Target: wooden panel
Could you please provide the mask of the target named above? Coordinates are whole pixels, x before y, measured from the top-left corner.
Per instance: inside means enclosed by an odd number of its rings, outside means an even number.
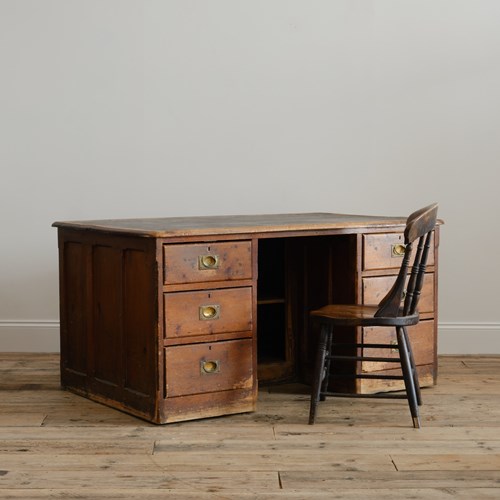
[[[69,369],[81,375],[87,375],[87,335],[86,280],[86,269],[85,248],[82,243],[74,242],[64,242],[62,251],[64,256],[62,265],[64,293],[62,298],[61,337],[61,346],[63,354],[62,365],[63,369]]]
[[[244,339],[243,340],[169,347],[165,349],[166,363],[166,396],[171,397],[202,393],[224,391],[235,389],[249,389],[253,386],[252,365],[252,339]]]
[[[396,255],[393,251],[394,245],[402,245],[404,241],[403,233],[383,233],[381,234],[367,234],[363,235],[363,246],[364,250],[363,265],[363,270],[369,270],[399,268],[401,266],[403,255]],[[432,238],[427,263],[430,266],[434,264],[434,238]],[[416,247],[417,243],[414,243],[413,255],[415,255]]]
[[[119,385],[123,373],[120,355],[121,349],[122,303],[121,299],[122,287],[122,253],[120,249],[104,246],[93,246],[93,268],[92,272],[93,280],[93,346],[92,350],[94,366],[94,376],[101,382],[113,385]]]
[[[290,285],[290,298],[288,306],[290,312],[292,333],[296,339],[297,373],[300,380],[310,384],[316,357],[317,340],[319,336],[319,323],[310,318],[309,312],[328,304],[337,303],[354,303],[357,298],[357,257],[358,235],[319,236],[310,238],[290,238],[288,244],[290,251],[290,257],[287,270],[287,279]],[[346,341],[351,340],[352,334],[347,334],[349,338],[344,338],[347,329],[336,329],[336,339],[342,338]]]
[[[363,278],[363,304],[378,304],[390,289],[396,280],[396,275],[391,276],[384,276]],[[429,313],[434,311],[434,273],[425,273],[424,281],[418,308],[420,313]]]
[[[125,367],[125,377],[124,384],[125,388],[144,394],[153,395],[155,391],[155,363],[157,358],[155,346],[156,334],[155,329],[157,309],[153,285],[155,277],[152,259],[143,251],[129,249],[124,251],[123,284],[123,332]]]
[[[164,245],[164,284],[175,284],[248,279],[252,278],[251,245],[250,240],[240,242],[231,242],[204,244],[172,245]]]
[[[417,325],[408,327],[408,332],[415,359],[417,365],[429,364],[433,363],[434,358],[433,345],[435,325],[433,320],[420,321]],[[363,330],[363,339],[365,343],[394,343],[396,346],[396,336],[394,328],[382,327],[365,327]],[[398,355],[397,349],[392,350],[384,349],[364,348],[364,356],[378,356],[389,357],[397,359]],[[386,363],[366,362],[365,360],[362,364],[362,372],[370,372],[378,370],[389,369],[399,366],[392,363]]]
[[[212,290],[200,292],[177,292],[164,294],[165,326],[165,337],[171,338],[211,334],[216,333],[250,331],[252,327],[252,291],[251,287],[219,290]],[[214,319],[204,319],[202,308],[213,309],[218,316]]]

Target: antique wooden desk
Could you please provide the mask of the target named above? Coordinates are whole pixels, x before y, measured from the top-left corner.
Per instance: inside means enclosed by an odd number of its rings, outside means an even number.
[[[61,382],[66,389],[158,424],[255,410],[258,384],[292,380],[308,383],[314,352],[315,326],[309,322],[308,311],[330,302],[377,303],[390,287],[400,265],[405,218],[314,213],[300,214],[80,221],[53,223],[58,229],[60,264]],[[422,385],[434,384],[437,374],[437,257],[439,229],[437,225],[420,307],[421,322],[410,330]],[[393,383],[356,380],[339,387],[347,392],[375,392],[400,388]],[[344,335],[357,336],[360,342],[391,341],[392,331],[380,329],[345,330]],[[369,372],[376,369],[367,362],[353,365],[352,370]]]

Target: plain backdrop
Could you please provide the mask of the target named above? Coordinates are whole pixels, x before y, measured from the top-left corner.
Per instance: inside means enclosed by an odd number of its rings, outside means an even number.
[[[321,211],[400,216],[438,200],[443,225],[440,252],[439,324],[441,353],[500,353],[499,261],[500,57],[500,1],[493,0],[0,0],[0,165],[1,169],[0,224],[0,351],[57,351],[58,299],[56,230],[50,226],[54,220]]]

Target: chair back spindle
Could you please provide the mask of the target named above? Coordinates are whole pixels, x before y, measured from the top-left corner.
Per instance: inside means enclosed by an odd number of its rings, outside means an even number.
[[[415,212],[408,217],[404,234],[406,247],[402,263],[394,285],[379,304],[375,317],[393,317],[411,315],[416,313],[424,278],[425,269],[430,246],[432,232],[436,224],[438,204],[433,204]],[[412,251],[412,243],[418,239],[418,243],[416,252],[404,298],[404,304],[401,308],[405,287]]]
[[[390,290],[379,304],[378,310],[375,314],[375,317],[397,317],[400,313],[402,297],[404,293],[405,283],[412,251],[412,245],[410,243],[406,245],[402,263],[398,275],[394,284]]]
[[[408,284],[403,313],[405,315],[412,315],[416,313],[424,280],[427,260],[431,242],[431,231],[424,236],[419,239],[419,248],[423,248],[419,255],[417,255],[411,273],[410,280]]]
[[[410,310],[412,309],[413,300],[418,290],[416,289],[417,279],[420,267],[420,262],[422,259],[422,255],[424,243],[424,239],[422,236],[418,241],[417,250],[407,286],[404,305],[403,310],[403,315],[408,315]]]

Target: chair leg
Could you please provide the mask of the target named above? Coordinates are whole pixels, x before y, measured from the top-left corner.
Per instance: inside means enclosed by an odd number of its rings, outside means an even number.
[[[330,373],[331,359],[327,357],[332,354],[332,347],[333,341],[332,328],[330,327],[327,332],[326,353],[324,364],[323,380],[321,385],[321,389],[319,397],[319,401],[325,401],[326,397],[324,394],[328,391],[329,379]]]
[[[329,330],[328,326],[323,324],[321,327],[320,337],[317,350],[313,384],[311,395],[309,421],[309,425],[314,424],[315,420],[317,407],[320,397],[323,378],[324,374],[326,353],[327,349],[327,343],[329,334]]]
[[[415,362],[412,348],[406,327],[403,327],[403,332],[408,351],[409,355],[409,358],[413,376],[414,384],[416,395],[418,405],[421,406],[422,402],[420,386]]]
[[[403,330],[400,326],[396,328],[399,353],[406,391],[409,406],[413,422],[413,426],[416,428],[420,428],[420,421],[417,398],[411,366],[408,348],[405,339]]]

